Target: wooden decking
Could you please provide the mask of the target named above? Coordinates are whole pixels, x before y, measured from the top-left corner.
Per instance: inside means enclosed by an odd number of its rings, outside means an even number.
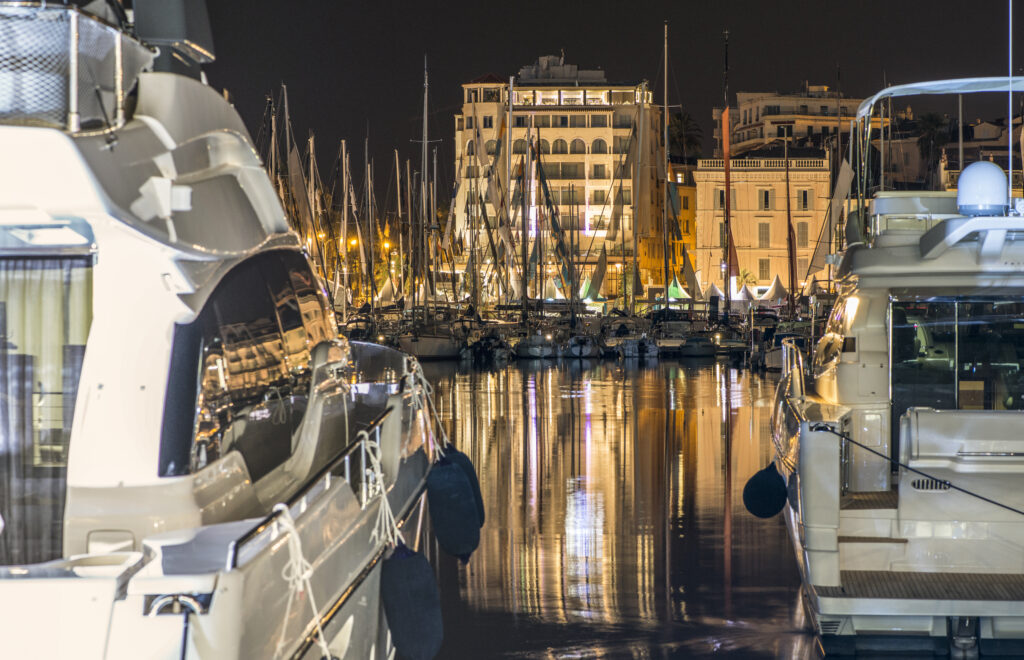
[[[947,600],[1024,601],[1024,575],[1014,574],[935,573],[883,571],[840,571],[841,587],[814,586],[819,597],[929,600]]]
[[[849,493],[840,497],[840,510],[846,510],[892,509],[897,509],[898,497],[896,489],[891,491],[859,493]]]

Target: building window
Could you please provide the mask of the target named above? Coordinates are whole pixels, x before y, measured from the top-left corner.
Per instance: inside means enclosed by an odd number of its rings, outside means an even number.
[[[762,222],[758,224],[758,248],[770,248],[770,223],[766,222]]]
[[[808,125],[806,131],[807,138],[808,137],[812,137],[814,133],[814,128],[812,125]]]
[[[595,190],[592,194],[592,203],[597,204],[604,204],[606,201],[606,191],[602,190]]]
[[[485,145],[486,153],[492,156],[496,154],[498,149],[498,142],[495,140],[488,140]]]
[[[808,247],[809,242],[808,231],[808,222],[797,222],[797,247],[804,248]]]
[[[820,114],[826,117],[829,113],[828,112],[828,106],[826,105],[821,105],[820,108]]]
[[[465,123],[466,129],[473,129],[474,127],[474,117],[468,115],[465,119]]]
[[[593,141],[591,148],[591,154],[607,154],[607,145],[606,141],[600,138],[598,138]]]
[[[482,90],[482,101],[486,103],[494,103],[501,102],[501,88],[486,88]]]
[[[725,247],[726,241],[726,231],[724,222],[719,222],[719,238],[718,247]]]
[[[812,197],[811,196],[811,190],[806,189],[798,191],[798,210],[805,211],[810,210]]]
[[[776,127],[777,133],[777,137],[785,137],[785,127],[780,125]]]
[[[488,129],[493,128],[493,116],[483,116],[483,128]]]
[[[569,127],[569,119],[567,115],[559,115],[554,117],[556,122],[555,125],[557,127],[565,127],[565,128]]]
[[[591,127],[596,128],[604,128],[608,126],[608,120],[607,115],[601,114],[597,114],[590,117],[590,123]]]
[[[466,145],[465,151],[466,155],[474,155],[475,151],[474,142],[473,140],[469,140]]]
[[[456,131],[460,131],[464,130],[464,121],[461,117],[456,120]]]
[[[517,139],[513,144],[513,154],[526,154],[526,141],[523,139]]]
[[[541,139],[539,148],[541,154],[547,154],[551,153],[550,143],[545,139]]]
[[[614,137],[613,146],[613,153],[618,154],[625,154],[629,152],[631,141],[630,137],[624,137],[618,136]]]
[[[575,154],[586,154],[586,147],[585,143],[582,139],[576,138],[571,142],[570,147],[570,153]]]
[[[536,115],[534,118],[534,126],[540,128],[549,128],[551,125],[551,117],[548,115]]]
[[[529,117],[525,116],[514,116],[514,126],[518,128],[526,128],[529,124]]]
[[[466,171],[466,178],[478,178],[478,166],[473,165],[471,166],[467,166]]]
[[[808,259],[804,258],[797,259],[797,267],[796,278],[799,279],[807,277],[808,273]]]
[[[562,139],[557,139],[553,142],[552,149],[552,153],[557,154],[564,154],[568,153],[568,145],[566,141]]]
[[[724,189],[716,189],[715,196],[715,210],[719,210],[724,209],[725,203],[725,194]]]
[[[770,266],[770,259],[758,259],[758,276],[759,280],[763,281],[767,281],[771,279]]]
[[[582,114],[576,114],[570,116],[570,126],[574,128],[585,128],[587,124],[586,123],[586,115]]]
[[[594,164],[593,169],[593,179],[606,179],[607,177],[606,168],[605,164]]]
[[[821,133],[822,137],[826,137],[830,135],[830,127],[824,125],[821,129]]]
[[[758,191],[759,210],[772,210],[772,191],[766,189]]]
[[[615,204],[632,204],[631,189],[624,189],[620,187],[617,191],[616,195]]]
[[[681,200],[683,210],[688,210],[689,208],[689,197],[687,196],[683,196]]]

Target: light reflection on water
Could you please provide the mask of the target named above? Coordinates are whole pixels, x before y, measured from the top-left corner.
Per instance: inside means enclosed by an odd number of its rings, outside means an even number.
[[[480,547],[466,567],[444,558],[438,567],[445,618],[444,658],[676,658],[726,654],[752,658],[814,658],[812,637],[804,630],[795,564],[782,518],[764,521],[751,517],[742,506],[742,489],[747,477],[770,461],[769,419],[775,381],[722,363],[685,364],[665,362],[648,367],[602,362],[520,363],[490,372],[461,370],[449,365],[423,365],[434,385],[438,410],[454,443],[475,461],[488,513]]]

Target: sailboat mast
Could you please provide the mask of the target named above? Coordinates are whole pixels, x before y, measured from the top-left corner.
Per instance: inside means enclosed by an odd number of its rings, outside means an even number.
[[[342,295],[342,321],[347,323],[347,303],[349,292],[348,243],[347,235],[349,198],[349,175],[348,158],[346,141],[342,139],[341,146],[342,155],[341,157],[343,197],[341,220],[341,231],[342,237],[340,250],[343,260],[344,291]]]
[[[725,270],[723,280],[723,287],[725,295],[725,303],[724,318],[728,321],[728,317],[731,306],[731,279],[732,269],[731,252],[733,248],[730,219],[731,193],[730,171],[731,161],[730,147],[731,137],[731,123],[729,115],[728,78],[728,30],[724,30],[725,43],[724,82],[724,98],[725,106],[721,118],[722,124],[721,128],[723,149],[725,190],[724,199],[724,238],[723,243],[725,263]]]
[[[528,195],[529,189],[528,182],[529,178],[528,174],[531,168],[532,146],[532,139],[529,128],[527,128],[527,145],[521,177],[522,233],[521,244],[522,255],[521,266],[521,286],[522,322],[525,327],[528,321],[528,241],[528,209]]]
[[[665,173],[663,208],[663,221],[662,225],[663,245],[664,294],[666,307],[670,306],[669,290],[670,290],[669,268],[670,254],[668,228],[669,184],[669,169],[670,153],[668,137],[668,21],[664,22],[664,42],[663,55],[664,81],[663,104],[663,142],[665,153],[664,169]]]
[[[424,282],[426,282],[426,234],[428,206],[427,177],[428,106],[428,97],[429,87],[427,63],[427,57],[425,54],[424,59],[423,103],[420,184],[421,202],[420,225],[419,237],[420,241],[422,258],[420,262],[423,273]],[[424,322],[426,318],[426,299],[427,289],[425,285],[424,298]]]
[[[506,140],[506,180],[507,192],[505,206],[506,220],[510,231],[512,227],[512,207],[513,185],[512,152],[513,142],[512,138],[514,91],[514,77],[510,75],[508,93],[508,114]],[[504,285],[506,300],[509,300],[510,283],[508,279],[507,269]],[[495,255],[494,263],[495,273],[498,268],[497,255]]]
[[[783,127],[785,132],[784,143],[785,183],[787,229],[787,237],[789,281],[789,302],[788,306],[790,319],[795,319],[794,303],[797,293],[795,268],[796,262],[791,213],[790,188],[790,165],[788,157],[788,149],[789,139],[792,132],[792,125],[788,125]]]
[[[401,173],[398,149],[394,150],[395,159],[397,215],[396,222],[399,245],[399,264],[400,268],[398,277],[399,283],[399,292],[396,298],[401,298],[404,294],[405,287],[404,272],[404,254],[403,243],[402,220],[402,204]]]

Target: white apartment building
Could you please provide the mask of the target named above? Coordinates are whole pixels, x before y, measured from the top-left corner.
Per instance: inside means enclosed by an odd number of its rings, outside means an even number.
[[[790,135],[796,144],[821,148],[831,143],[840,127],[846,141],[850,124],[862,99],[842,97],[826,85],[805,85],[804,91],[782,95],[776,92],[740,92],[736,93],[737,105],[730,109],[731,139],[731,152],[733,156],[762,147],[783,136],[787,125],[792,126]],[[721,108],[713,108],[715,154],[721,158]]]
[[[788,289],[790,278],[786,199],[786,161],[781,158],[733,158],[730,170],[731,197],[730,222],[741,274],[748,274],[750,287],[763,294],[777,274]],[[830,192],[830,161],[825,157],[795,158],[789,158],[790,208],[796,251],[796,282],[802,287],[825,218]],[[695,268],[702,288],[714,283],[724,290],[724,217],[725,195],[724,161],[720,159],[700,159],[694,174],[697,198]]]
[[[582,263],[582,278],[586,277],[604,246],[610,256],[604,291],[616,294],[623,263],[632,261],[634,228],[639,238],[660,232],[664,192],[658,184],[659,171],[655,163],[663,161],[660,108],[652,104],[652,95],[644,82],[620,84],[607,82],[603,70],[581,70],[557,56],[545,56],[518,71],[513,90],[513,115],[511,131],[513,171],[518,178],[527,148],[527,137],[539,142],[542,164],[568,245],[574,245]],[[479,210],[466,201],[482,196],[487,217],[494,228],[497,213],[487,193],[487,169],[504,138],[500,131],[507,119],[508,81],[490,74],[463,85],[463,107],[455,117],[456,180],[460,183],[454,205],[457,233],[471,226],[477,227],[477,246],[488,246]],[[535,178],[528,201],[532,235],[538,213],[547,213]],[[512,231],[516,245],[521,227],[518,221]],[[486,153],[483,165],[477,155],[481,146]],[[507,142],[501,145],[501,161],[506,153]],[[612,236],[613,223],[620,229]],[[504,172],[504,162],[496,170]]]

